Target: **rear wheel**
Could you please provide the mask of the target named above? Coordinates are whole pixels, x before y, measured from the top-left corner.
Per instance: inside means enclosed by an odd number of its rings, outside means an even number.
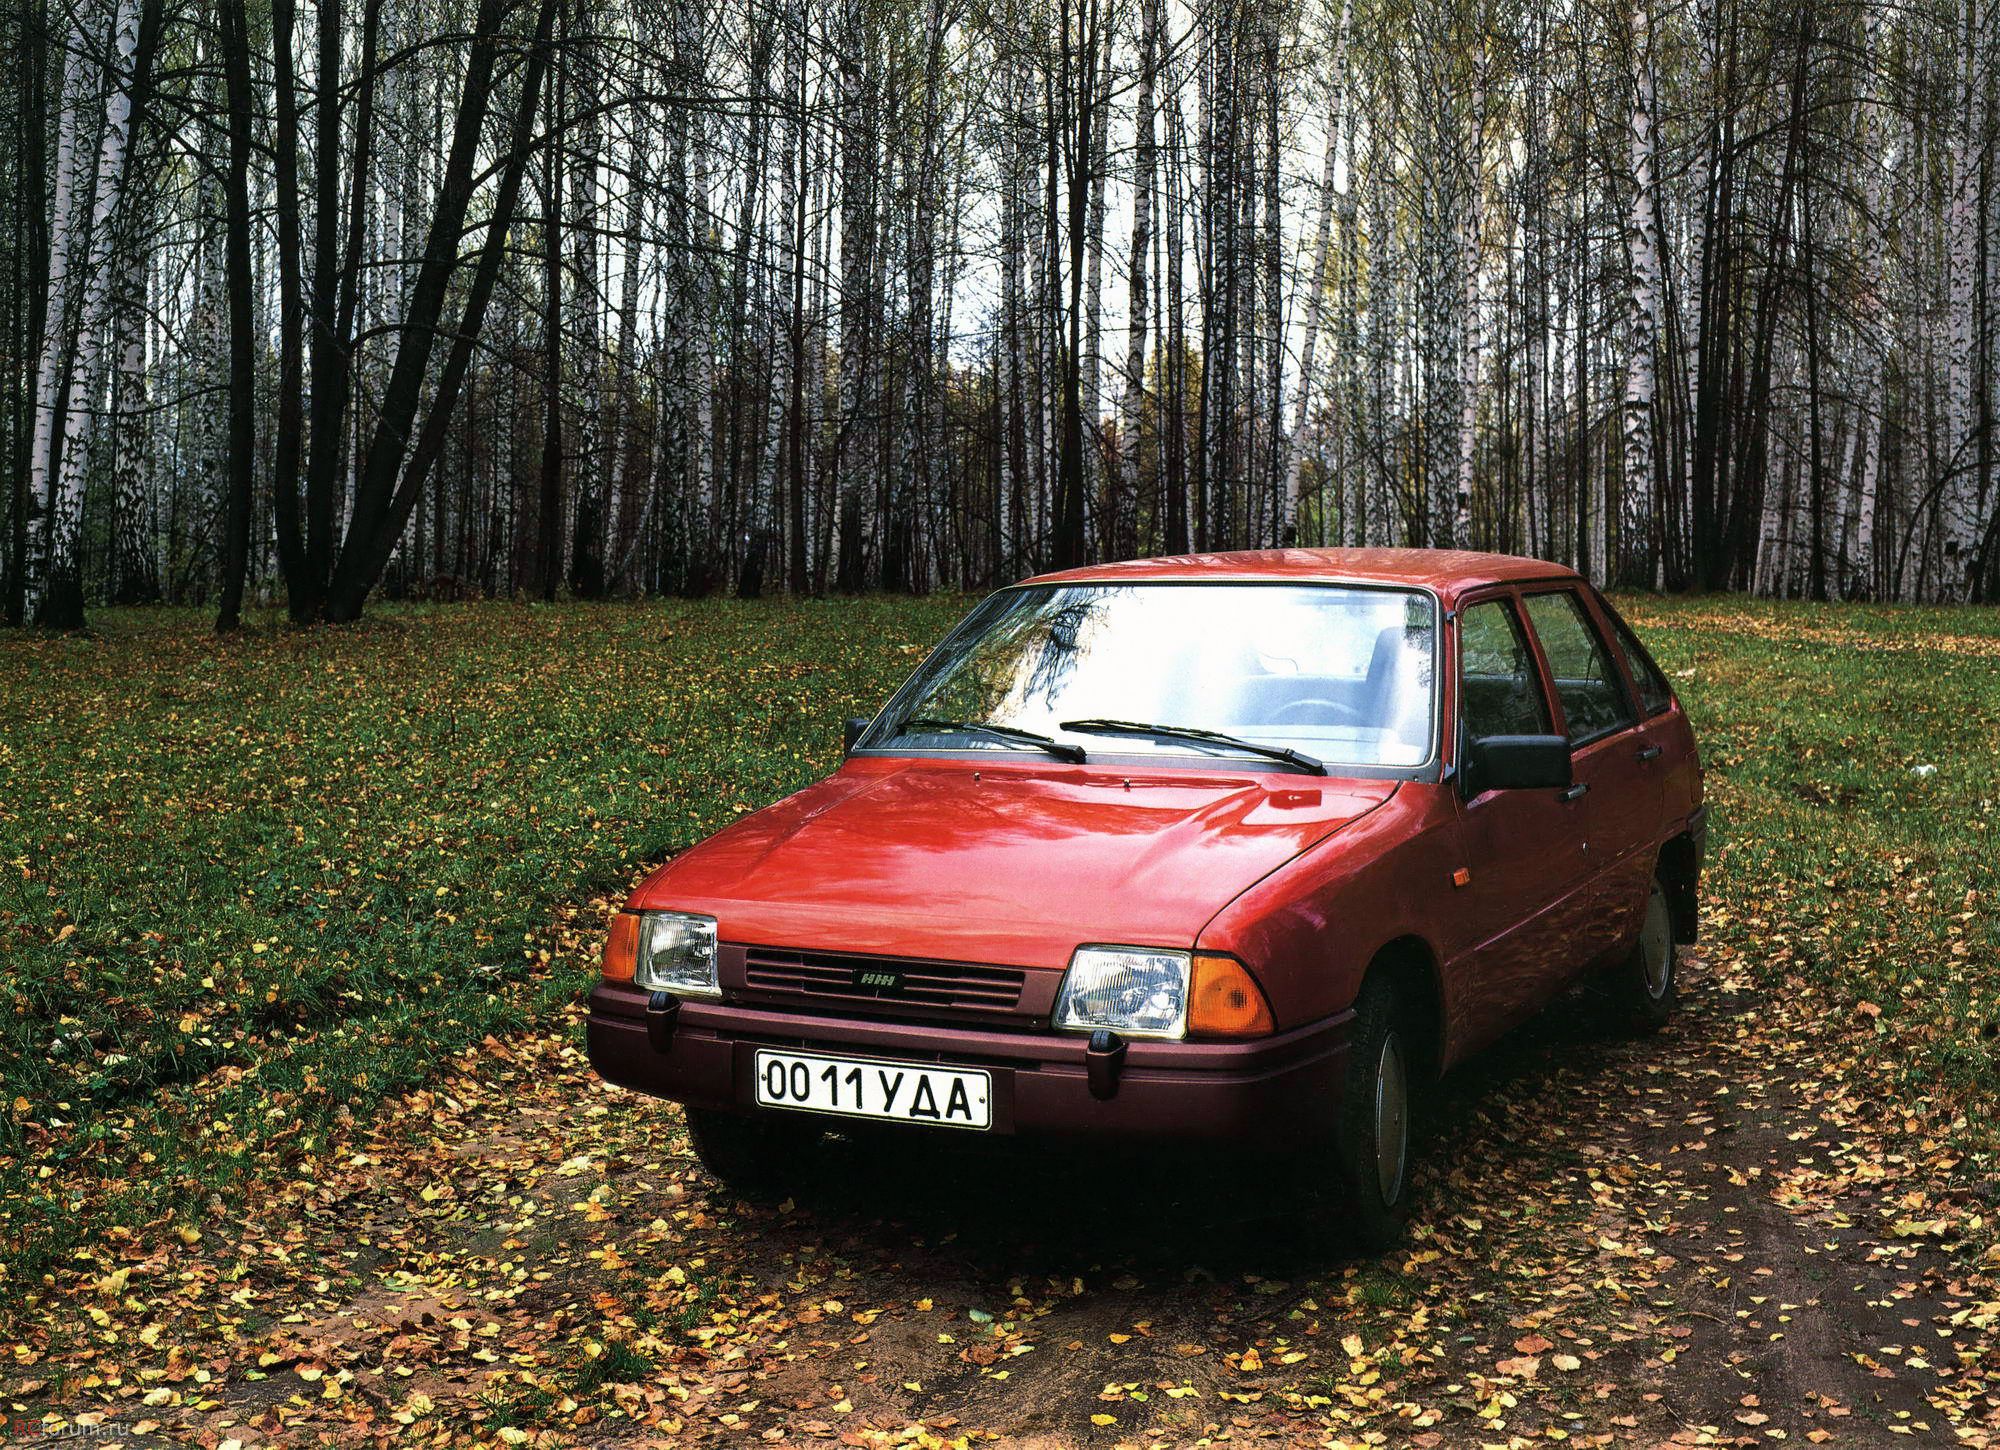
[[[710,1175],[745,1197],[758,1198],[782,1193],[797,1177],[824,1134],[815,1122],[770,1114],[746,1115],[689,1106],[685,1110],[689,1135],[697,1159]]]
[[[1678,964],[1670,904],[1664,884],[1656,877],[1652,882],[1640,930],[1629,955],[1612,969],[1611,986],[1615,1010],[1631,1030],[1646,1034],[1659,1031],[1671,1020],[1678,1003]]]
[[[1415,1044],[1409,1028],[1408,1015],[1390,979],[1378,973],[1366,981],[1356,1003],[1335,1151],[1352,1236],[1368,1251],[1383,1251],[1400,1241],[1408,1217],[1412,1163],[1411,1132],[1415,1087],[1412,1056]]]

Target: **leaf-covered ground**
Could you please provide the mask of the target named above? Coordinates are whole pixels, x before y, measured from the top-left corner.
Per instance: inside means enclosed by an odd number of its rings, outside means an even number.
[[[913,1153],[903,1141],[840,1147],[785,1205],[741,1204],[693,1167],[676,1110],[596,1084],[581,1057],[574,1003],[604,904],[635,871],[829,764],[841,714],[882,694],[958,607],[953,601],[451,610],[403,615],[350,634],[211,642],[193,619],[113,615],[95,640],[0,642],[0,828],[8,1118],[0,1165],[5,1434],[90,1432],[94,1443],[651,1443],[1392,1444],[2000,1443],[1999,937],[1993,910],[2000,622],[1989,614],[1630,600],[1627,606],[1698,718],[1717,815],[1703,944],[1687,963],[1684,1016],[1659,1039],[1622,1041],[1579,994],[1451,1077],[1427,1115],[1419,1216],[1406,1251],[1362,1260],[1312,1234],[1293,1191],[1237,1164]]]

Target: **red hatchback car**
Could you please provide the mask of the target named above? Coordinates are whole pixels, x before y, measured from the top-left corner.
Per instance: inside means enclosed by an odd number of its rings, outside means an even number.
[[[1675,943],[1694,940],[1705,827],[1701,770],[1689,723],[1662,673],[1608,603],[1570,569],[1517,557],[1432,551],[1283,550],[1128,562],[1037,577],[985,599],[870,721],[850,721],[846,761],[831,777],[738,821],[655,872],[614,921],[587,1025],[591,1062],[606,1080],[682,1102],[700,1160],[725,1181],[764,1186],[832,1126],[868,1121],[924,1132],[1197,1142],[1273,1150],[1328,1167],[1364,1243],[1391,1242],[1407,1212],[1411,1097],[1439,1073],[1595,970],[1636,1026],[1657,1029],[1675,1007]]]

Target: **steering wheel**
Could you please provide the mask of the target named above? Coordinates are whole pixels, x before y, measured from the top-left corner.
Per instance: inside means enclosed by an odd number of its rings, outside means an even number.
[[[1346,725],[1364,724],[1365,716],[1361,710],[1346,702],[1320,697],[1308,697],[1289,701],[1273,712],[1271,723],[1281,723],[1291,716],[1309,711],[1321,716],[1324,712],[1333,712],[1335,718],[1329,722],[1316,720],[1312,723],[1328,723]]]

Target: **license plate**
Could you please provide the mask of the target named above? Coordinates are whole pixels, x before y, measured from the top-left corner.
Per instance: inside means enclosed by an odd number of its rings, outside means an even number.
[[[992,1076],[985,1071],[762,1049],[755,1053],[755,1101],[760,1106],[833,1115],[978,1130],[992,1127]]]

